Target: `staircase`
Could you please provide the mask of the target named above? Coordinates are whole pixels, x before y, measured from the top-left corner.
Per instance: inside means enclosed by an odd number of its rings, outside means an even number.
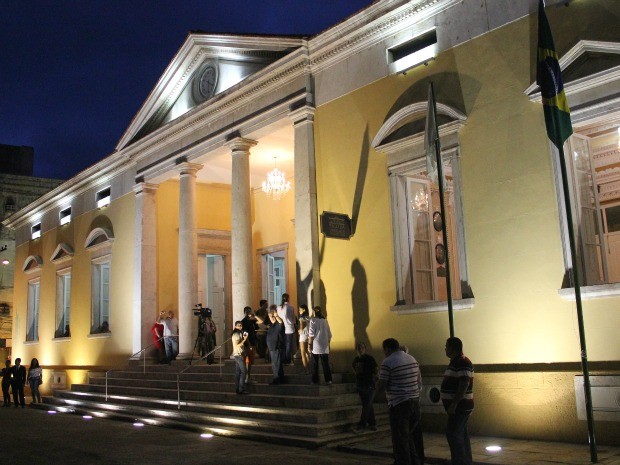
[[[312,385],[309,375],[303,374],[301,367],[285,366],[286,384],[269,385],[272,378],[270,365],[258,360],[252,368],[252,383],[246,386],[249,395],[236,395],[234,383],[235,361],[225,360],[222,365],[196,363],[180,374],[187,366],[187,361],[176,361],[171,365],[146,365],[145,371],[141,362],[130,361],[126,367],[108,373],[108,399],[106,403],[106,384],[105,373],[91,373],[89,383],[72,385],[71,390],[55,391],[53,397],[46,397],[43,404],[34,404],[42,408],[161,426],[172,427],[203,433],[250,439],[313,448],[340,443],[352,438],[351,426],[357,423],[361,409],[353,377],[347,374],[333,373],[333,385]],[[382,408],[377,408],[379,423],[387,426]]]

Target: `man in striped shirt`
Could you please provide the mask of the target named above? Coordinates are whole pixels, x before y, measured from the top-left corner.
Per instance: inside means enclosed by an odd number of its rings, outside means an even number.
[[[383,349],[386,357],[381,365],[377,390],[386,389],[386,395],[389,407],[389,414],[395,465],[420,465],[414,441],[414,430],[420,419],[419,389],[421,381],[418,363],[415,358],[401,350],[399,342],[395,339],[390,338],[383,341]]]
[[[452,465],[472,465],[472,458],[471,447],[467,429],[467,421],[474,407],[473,389],[474,369],[471,361],[463,355],[463,344],[459,338],[453,337],[447,339],[445,347],[446,356],[451,360],[445,372],[441,387],[441,398],[448,415],[446,434],[451,453]]]

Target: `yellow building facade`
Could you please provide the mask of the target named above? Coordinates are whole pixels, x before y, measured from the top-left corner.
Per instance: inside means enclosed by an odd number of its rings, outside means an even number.
[[[588,440],[580,387],[580,347],[567,241],[557,162],[546,135],[539,89],[535,86],[536,8],[526,3],[503,9],[491,2],[415,1],[380,1],[311,39],[190,35],[123,136],[112,155],[7,220],[17,235],[16,261],[24,270],[15,274],[14,354],[27,362],[36,356],[57,382],[80,382],[88,372],[118,365],[150,344],[149,328],[160,309],[179,312],[182,355],[190,355],[195,336],[194,304],[212,305],[222,343],[246,305],[254,307],[262,297],[276,304],[282,292],[290,293],[294,305],[315,303],[325,307],[333,333],[332,360],[337,369],[348,371],[355,341],[366,341],[380,360],[382,340],[395,336],[420,361],[427,394],[439,381],[447,361],[443,349],[449,331],[446,298],[446,248],[440,235],[442,217],[449,229],[447,253],[452,271],[455,332],[476,367],[475,410],[470,422],[472,434],[581,442]],[[575,134],[567,144],[581,250],[576,265],[583,277],[585,329],[592,377],[597,435],[602,443],[618,444],[620,416],[612,400],[620,387],[619,303],[620,257],[615,255],[616,205],[620,205],[619,131],[620,37],[617,28],[620,6],[612,0],[581,0],[564,7],[561,2],[548,2],[547,11],[562,64]],[[441,216],[437,186],[426,174],[424,134],[429,82],[435,87],[442,154],[446,171],[446,214]],[[346,240],[331,237],[320,227],[325,211],[349,216],[353,234]],[[293,186],[281,200],[261,191],[261,182],[276,164]],[[427,429],[441,430],[446,417],[425,397],[423,423]],[[63,287],[70,273],[70,336],[61,335]],[[58,224],[69,205],[71,217],[67,224]],[[105,317],[110,331],[100,330]]]

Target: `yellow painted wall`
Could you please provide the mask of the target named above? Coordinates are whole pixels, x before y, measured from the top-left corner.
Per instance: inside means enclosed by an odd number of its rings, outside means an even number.
[[[46,370],[73,368],[72,373],[77,373],[76,379],[70,378],[68,383],[81,381],[85,374],[78,369],[98,366],[111,366],[122,363],[131,352],[131,341],[132,275],[127,272],[133,264],[134,195],[128,194],[112,202],[109,206],[86,213],[72,219],[71,223],[46,232],[38,239],[18,246],[16,250],[16,264],[21,268],[29,255],[40,255],[44,262],[41,271],[31,274],[15,273],[15,310],[13,358],[21,357],[24,365],[28,365],[35,356]],[[91,314],[91,252],[83,248],[86,237],[96,227],[111,227],[115,237],[112,246],[111,273],[110,335],[102,338],[90,336]],[[71,339],[54,339],[56,324],[56,271],[71,265]],[[26,328],[28,281],[40,275],[39,342],[25,344]],[[69,243],[74,249],[74,255],[71,261],[55,264],[49,259],[60,242]],[[50,386],[44,379],[43,392]]]
[[[508,388],[511,376],[493,372],[493,364],[516,364],[574,362],[581,360],[575,304],[559,297],[564,270],[553,170],[541,104],[531,102],[523,92],[534,80],[535,17],[523,19],[439,55],[434,61],[403,74],[390,76],[317,108],[315,116],[315,134],[319,214],[328,210],[352,215],[361,159],[398,99],[408,90],[418,97],[406,103],[425,102],[429,79],[434,80],[438,103],[461,102],[468,119],[460,135],[463,207],[469,275],[476,302],[472,309],[455,313],[455,333],[464,340],[465,351],[475,364],[488,364],[475,392],[480,398],[480,410],[471,421],[477,434],[584,440],[585,422],[577,422],[571,372],[554,377],[540,372],[530,376],[543,381]],[[332,345],[334,363],[341,368],[349,367],[356,336],[367,334],[378,360],[383,359],[380,348],[383,339],[393,336],[406,345],[422,365],[439,374],[446,360],[443,349],[445,338],[449,336],[447,312],[399,316],[389,311],[396,301],[390,195],[385,155],[370,149],[357,230],[350,241],[320,238],[325,245],[320,274],[326,288],[328,315],[334,337]],[[590,361],[620,361],[620,344],[614,343],[620,323],[619,298],[589,300],[584,303],[585,323]],[[582,31],[600,31],[609,35],[610,2],[573,2],[569,8],[554,10],[551,16],[553,29],[559,24],[556,15],[566,15],[556,33],[557,47],[565,52],[575,43],[576,37],[595,38]],[[363,301],[364,280],[368,302],[368,316],[352,303]],[[619,432],[616,427],[605,424],[607,443]],[[554,433],[555,421],[565,420],[562,433]],[[530,378],[525,375],[516,375],[520,382]],[[506,418],[514,419],[515,425],[507,426]],[[532,432],[531,424],[537,424],[540,431]]]

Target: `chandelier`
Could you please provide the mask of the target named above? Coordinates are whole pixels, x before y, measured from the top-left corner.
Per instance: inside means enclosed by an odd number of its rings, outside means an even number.
[[[274,200],[280,200],[291,188],[290,181],[286,181],[284,172],[277,169],[276,162],[276,157],[274,157],[274,169],[268,173],[266,181],[262,181],[262,191],[271,195]]]

